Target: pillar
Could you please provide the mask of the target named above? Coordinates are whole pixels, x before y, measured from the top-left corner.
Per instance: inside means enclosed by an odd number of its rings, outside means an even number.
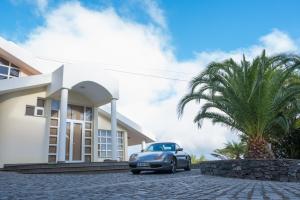
[[[66,134],[67,120],[67,116],[68,98],[68,89],[63,88],[61,91],[60,108],[60,115],[59,134],[59,138],[58,143],[59,141],[58,150],[58,162],[65,162],[66,150]]]
[[[112,141],[112,160],[117,160],[117,152],[118,148],[117,143],[117,118],[116,114],[117,116],[116,107],[116,99],[112,99],[111,102],[111,125]]]

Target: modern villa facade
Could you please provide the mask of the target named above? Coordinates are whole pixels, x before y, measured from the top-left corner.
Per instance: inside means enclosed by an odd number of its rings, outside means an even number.
[[[152,135],[143,131],[139,125],[117,112],[116,103],[119,98],[118,83],[104,71],[97,69],[97,73],[92,73],[96,66],[86,66],[71,64],[64,64],[53,72],[48,74],[43,74],[36,69],[36,64],[33,57],[15,44],[7,41],[0,37],[0,163],[0,169],[6,164],[42,163],[88,162],[101,162],[107,160],[116,160],[123,161],[128,160],[127,152],[129,146],[155,141]]]

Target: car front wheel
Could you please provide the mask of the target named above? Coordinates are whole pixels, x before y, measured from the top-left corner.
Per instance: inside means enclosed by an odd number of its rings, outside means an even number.
[[[174,157],[171,161],[171,168],[170,173],[176,173],[177,165],[176,159]]]
[[[186,171],[190,171],[191,169],[191,160],[189,159],[187,163],[187,166],[183,169]]]

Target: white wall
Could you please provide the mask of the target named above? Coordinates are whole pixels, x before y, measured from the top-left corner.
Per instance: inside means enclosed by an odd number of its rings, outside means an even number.
[[[40,88],[38,89],[25,90],[21,92],[16,92],[0,96],[0,168],[2,168],[4,164],[29,163],[46,163],[48,158],[48,134],[46,130],[46,118],[42,117],[25,116],[25,111],[26,105],[36,105],[37,97],[45,98],[46,92],[46,88]]]

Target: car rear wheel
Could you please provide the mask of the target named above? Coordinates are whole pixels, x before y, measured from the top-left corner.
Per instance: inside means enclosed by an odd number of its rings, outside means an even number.
[[[135,175],[140,174],[141,171],[139,170],[131,170],[131,172]]]
[[[187,163],[187,166],[183,169],[186,171],[190,171],[191,169],[191,159],[189,159]]]
[[[171,161],[171,168],[169,172],[172,173],[176,173],[177,165],[176,159],[174,157]]]

